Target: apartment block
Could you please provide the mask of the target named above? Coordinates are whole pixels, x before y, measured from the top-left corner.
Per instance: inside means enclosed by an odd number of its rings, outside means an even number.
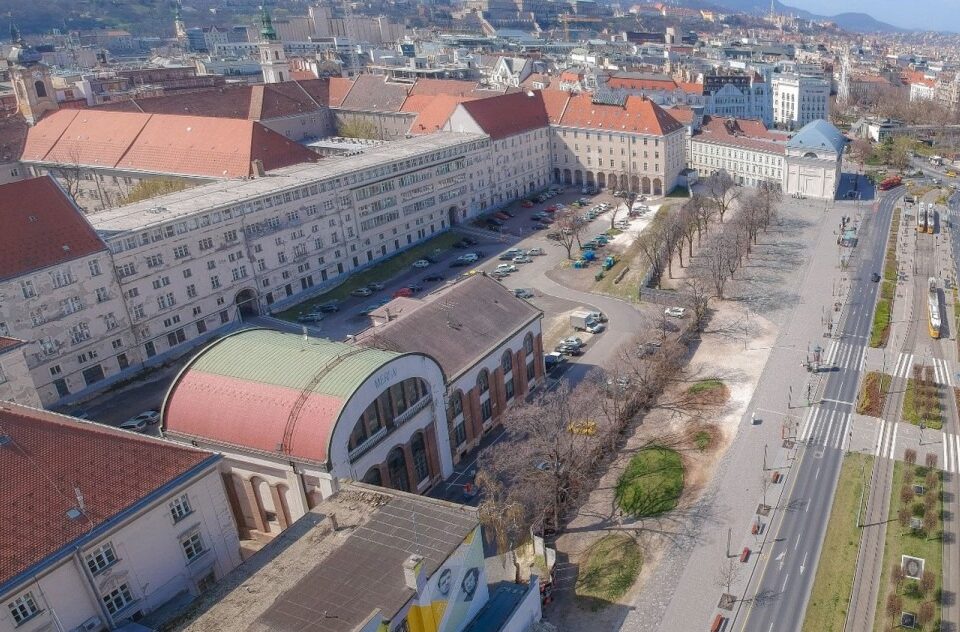
[[[776,125],[789,129],[798,129],[815,120],[829,118],[830,82],[824,79],[797,75],[779,74],[772,78],[773,94],[773,120]]]

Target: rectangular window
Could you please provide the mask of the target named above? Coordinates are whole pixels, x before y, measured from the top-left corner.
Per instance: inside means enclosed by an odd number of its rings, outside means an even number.
[[[184,258],[189,256],[189,250],[186,245],[182,245],[174,248],[174,255],[176,259]]]
[[[119,612],[134,601],[132,594],[127,583],[123,583],[112,591],[102,596],[102,600],[107,609],[110,614],[115,614]]]
[[[101,288],[97,288],[95,292],[97,301],[99,303],[105,302],[105,301],[109,300],[109,295],[107,289],[103,287],[99,287]]]
[[[148,268],[154,268],[159,267],[163,265],[163,257],[159,254],[154,255],[146,257]]]
[[[93,550],[85,556],[86,562],[91,573],[95,574],[103,570],[113,564],[117,561],[117,557],[111,543],[106,543]]]
[[[219,281],[219,276],[211,276],[210,279],[212,289],[219,289],[221,286],[220,279]]]
[[[36,603],[31,593],[27,592],[7,604],[7,606],[12,616],[14,623],[18,625],[28,620],[40,612],[40,609]]]
[[[188,562],[192,561],[203,554],[205,550],[200,532],[196,531],[185,538],[180,542]]]
[[[32,281],[29,280],[25,281],[20,282],[22,294],[25,299],[28,299],[36,296],[36,292],[34,287]]]
[[[212,238],[204,238],[199,241],[199,249],[202,251],[208,250],[213,248],[214,244]]]
[[[187,493],[183,494],[169,503],[169,507],[174,523],[178,522],[193,512]]]

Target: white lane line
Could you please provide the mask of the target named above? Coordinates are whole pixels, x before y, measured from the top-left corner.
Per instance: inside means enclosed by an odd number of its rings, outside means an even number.
[[[842,422],[840,425],[840,430],[835,447],[838,449],[842,449],[844,440],[848,434],[852,420],[852,413],[847,413],[844,417]]]
[[[811,441],[818,444],[823,442],[821,440],[825,435],[825,431],[831,424],[836,411],[835,410],[831,410],[829,415],[825,415],[821,416],[820,420],[813,432],[813,436],[811,437]]]
[[[954,472],[957,472],[960,467],[960,435],[954,435],[955,446],[954,448],[955,464],[954,462],[955,467]]]
[[[950,464],[951,443],[950,436],[944,432],[943,451],[943,456],[944,464],[943,466],[946,471],[952,471]]]
[[[811,420],[815,412],[819,410],[818,408],[810,408],[805,417],[804,422],[799,433],[798,438],[801,441],[805,441],[811,425]]]
[[[950,364],[948,360],[945,359],[943,360],[944,370],[947,385],[952,388],[953,386],[953,381]]]
[[[828,365],[832,364],[834,358],[837,350],[837,346],[838,346],[836,341],[831,341],[829,346],[824,356],[824,364]]]
[[[879,436],[878,436],[876,445],[874,451],[875,457],[879,457],[881,453],[881,449],[884,443],[884,440],[887,429],[888,424],[885,420],[881,420]]]
[[[783,584],[781,588],[781,592],[785,591],[786,586],[788,582],[789,577],[789,573],[788,573],[784,580]]]
[[[888,458],[893,459],[895,458],[896,442],[898,431],[899,426],[895,421],[894,424],[891,443],[890,442],[890,446]]]

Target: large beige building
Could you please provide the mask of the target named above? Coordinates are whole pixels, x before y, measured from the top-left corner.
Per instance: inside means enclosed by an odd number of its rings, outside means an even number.
[[[701,127],[690,137],[688,167],[697,171],[699,177],[703,178],[722,170],[731,175],[738,184],[756,186],[763,182],[774,183],[780,188],[784,180],[786,144],[788,135],[767,130],[762,121],[714,117],[705,117]]]
[[[630,95],[610,102],[599,100],[589,93],[572,96],[547,90],[544,94],[551,121],[551,154],[555,181],[576,185],[592,185],[629,190],[648,195],[664,195],[674,188],[685,165],[685,127],[648,98]]]
[[[138,368],[140,353],[131,332],[130,321],[108,248],[63,190],[51,178],[43,177],[0,185],[0,209],[4,230],[0,232],[0,336],[11,336],[29,343],[24,353],[35,387],[43,404],[47,405],[90,388],[99,388],[127,369]]]

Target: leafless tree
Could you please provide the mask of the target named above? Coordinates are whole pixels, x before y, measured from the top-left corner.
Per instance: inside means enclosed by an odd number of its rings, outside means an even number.
[[[685,234],[679,214],[672,214],[666,221],[664,229],[664,240],[667,251],[666,257],[669,277],[673,279],[672,268],[672,260],[675,253],[679,255],[679,262],[682,269],[683,265],[683,250]]]
[[[938,522],[936,511],[931,509],[926,511],[923,517],[923,528],[928,538],[934,538],[935,532]]]
[[[771,484],[771,479],[767,472],[761,471],[760,479],[759,482],[761,487],[763,502],[764,506],[767,504],[766,495],[768,491]]]
[[[917,457],[917,451],[909,448],[904,451],[904,462],[911,466],[915,465]]]
[[[719,300],[723,300],[725,286],[730,276],[727,260],[730,254],[730,249],[720,237],[716,237],[703,246],[700,261],[700,267],[696,272],[701,274],[709,280],[715,292],[714,296]]]
[[[696,272],[687,276],[682,289],[685,304],[691,311],[693,315],[693,327],[695,331],[701,331],[705,323],[709,308],[709,286],[707,281]]]
[[[80,146],[75,144],[68,149],[67,154],[67,162],[56,168],[56,175],[63,183],[69,195],[76,199],[79,193],[83,175],[83,168],[81,164],[81,159]]]
[[[924,627],[933,621],[935,614],[935,604],[929,601],[921,603],[917,613],[917,623],[922,627]]]
[[[705,186],[706,194],[713,203],[719,215],[720,222],[724,222],[724,216],[741,194],[741,190],[736,184],[731,175],[724,170],[720,170],[708,176],[704,182]]]
[[[905,529],[909,527],[911,514],[909,509],[906,507],[901,507],[898,511],[898,520],[901,527]]]
[[[885,611],[888,616],[890,616],[893,621],[896,621],[896,619],[902,611],[903,605],[903,601],[901,596],[892,592],[887,598]]]
[[[893,563],[891,570],[890,579],[895,592],[899,592],[901,584],[905,578],[905,572],[900,563],[898,562]]]
[[[726,557],[721,563],[718,569],[717,575],[715,580],[717,587],[722,588],[726,593],[730,593],[732,585],[738,581],[741,573],[741,567],[738,561],[734,558]]]
[[[712,200],[696,192],[690,199],[688,203],[696,213],[697,220],[698,242],[698,246],[701,242],[703,237],[708,234],[709,226],[713,218],[717,213],[717,209]]]
[[[651,266],[652,274],[652,278],[658,286],[664,267],[665,259],[669,252],[665,228],[661,223],[654,221],[647,228],[636,241],[638,247]]]
[[[698,231],[698,221],[696,208],[690,205],[690,199],[679,209],[678,218],[682,227],[682,232],[687,244],[688,252],[688,258],[692,260],[693,256],[693,239]]]
[[[924,570],[919,583],[920,590],[923,595],[928,595],[934,590],[937,580],[936,574],[928,570]]]
[[[557,213],[554,225],[559,235],[559,240],[566,250],[567,259],[572,259],[572,249],[574,244],[581,245],[580,240],[580,236],[583,229],[583,224],[572,210],[567,209]]]
[[[930,452],[926,454],[925,463],[927,468],[936,468],[938,459],[935,453]]]
[[[868,140],[862,139],[856,139],[851,142],[848,150],[851,157],[858,163],[861,170],[863,169],[865,163],[873,153],[873,146]]]

